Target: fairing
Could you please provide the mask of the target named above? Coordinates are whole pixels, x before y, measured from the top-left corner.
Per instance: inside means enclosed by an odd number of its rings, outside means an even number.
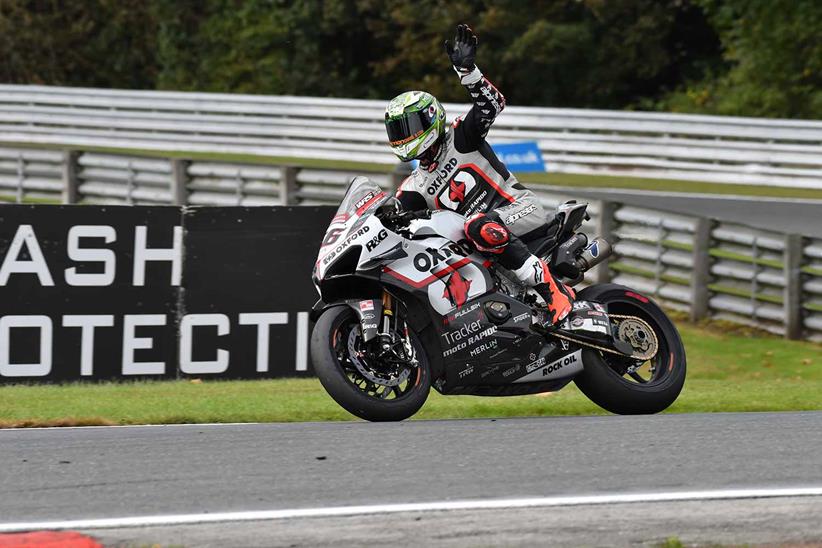
[[[434,211],[429,219],[413,221],[402,235],[391,230],[374,214],[387,197],[375,184],[362,177],[353,182],[328,230],[318,257],[314,279],[325,298],[324,286],[336,283],[350,289],[363,280],[401,296],[408,307],[423,310],[428,317],[421,334],[432,368],[435,390],[446,393],[512,395],[560,389],[582,368],[578,350],[559,343],[546,342],[545,338],[531,329],[532,318],[529,306],[497,290],[486,258],[474,251],[465,238],[463,230],[464,217],[449,211]],[[337,298],[359,312],[368,311],[369,318],[361,317],[364,339],[376,337],[375,320],[381,321],[381,306],[372,294],[348,294]],[[342,272],[334,266],[339,262],[351,267],[350,271]],[[372,302],[377,318],[371,318]],[[356,254],[356,261],[346,257]]]

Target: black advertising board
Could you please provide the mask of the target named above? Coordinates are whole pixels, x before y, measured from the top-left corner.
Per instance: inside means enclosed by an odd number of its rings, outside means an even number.
[[[189,208],[128,206],[38,206],[4,205],[0,207],[0,383],[43,381],[197,377],[254,378],[309,375],[307,313],[317,296],[309,277],[321,236],[334,209],[329,207]]]
[[[185,217],[186,249],[184,272],[185,295],[183,301],[186,315],[202,325],[191,329],[187,326],[181,336],[193,338],[195,353],[192,360],[207,364],[189,369],[187,356],[181,356],[182,372],[219,371],[228,361],[231,365],[231,376],[244,378],[306,375],[308,370],[308,312],[318,297],[311,280],[311,273],[321,239],[335,208],[299,207],[264,207],[242,208],[205,207],[191,210]],[[213,338],[222,329],[221,347],[228,352],[218,357]]]

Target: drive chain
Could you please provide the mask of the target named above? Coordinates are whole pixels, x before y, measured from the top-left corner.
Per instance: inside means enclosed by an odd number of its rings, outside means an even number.
[[[636,321],[646,326],[648,332],[653,338],[653,342],[652,347],[654,351],[651,355],[639,355],[633,354],[630,356],[632,359],[643,360],[643,361],[652,359],[656,354],[658,347],[658,340],[655,332],[646,321],[634,316],[609,314],[609,318],[622,320],[629,319]],[[576,344],[596,349],[601,351],[626,357],[623,353],[596,344],[580,341],[573,338],[551,332],[550,336],[572,342]]]

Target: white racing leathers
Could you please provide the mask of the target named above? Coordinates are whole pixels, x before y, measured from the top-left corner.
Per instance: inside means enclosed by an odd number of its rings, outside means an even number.
[[[428,165],[418,167],[401,185],[398,196],[406,209],[449,209],[468,217],[478,213],[483,213],[503,224],[515,235],[523,236],[545,224],[545,212],[533,193],[522,185],[497,157],[485,139],[491,124],[505,106],[504,96],[476,69],[460,79],[475,103],[463,120],[457,119],[446,132],[435,160]]]

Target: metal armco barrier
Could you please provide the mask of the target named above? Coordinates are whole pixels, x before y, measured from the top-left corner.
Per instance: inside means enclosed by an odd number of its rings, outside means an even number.
[[[383,124],[386,101],[306,97],[94,89],[36,86],[0,85],[0,143],[26,143],[78,149],[95,147],[189,153],[238,154],[272,157],[354,161],[394,166],[397,161],[388,148]],[[549,171],[584,174],[608,174],[724,183],[822,188],[822,121],[787,120],[640,112],[508,106],[493,126],[493,143],[535,141]],[[468,104],[445,104],[450,121],[468,112]]]
[[[594,279],[601,282],[613,279],[650,293],[670,307],[687,310],[693,319],[715,317],[756,326],[787,337],[822,341],[822,240],[797,235],[777,233],[711,219],[630,206],[616,202],[594,202],[591,206],[593,232],[604,235],[616,243],[616,258],[610,262],[610,268],[598,267]],[[374,172],[253,164],[228,163],[77,152],[49,152],[26,149],[0,148],[0,195],[5,188],[6,198],[66,200],[71,203],[237,205],[338,205],[353,175],[367,175],[385,188],[395,187],[405,176],[405,172]],[[560,195],[543,185],[529,185],[550,209],[571,196]]]
[[[43,206],[9,205],[0,207],[0,382],[198,377],[255,378],[310,375],[308,313],[317,296],[310,279],[318,245],[334,207],[291,207],[225,208],[203,207]]]

